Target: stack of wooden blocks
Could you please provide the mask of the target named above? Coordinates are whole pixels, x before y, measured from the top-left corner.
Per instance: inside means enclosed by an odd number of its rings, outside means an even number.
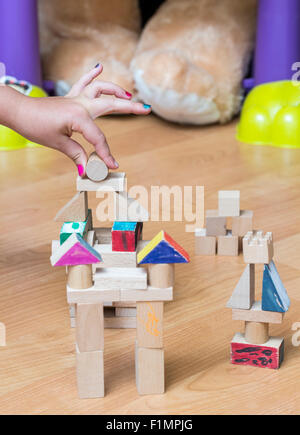
[[[252,230],[253,220],[253,212],[250,210],[240,210],[240,191],[218,191],[218,210],[206,210],[206,228],[195,229],[195,251],[196,255],[217,255],[238,256],[241,245],[241,239],[248,231]],[[229,218],[232,222],[230,230],[228,224]]]
[[[56,266],[67,266],[67,300],[71,307],[71,314],[76,331],[76,360],[78,393],[80,398],[104,397],[104,327],[136,327],[136,380],[138,392],[142,394],[159,394],[164,392],[163,308],[164,302],[173,300],[174,270],[174,263],[189,263],[188,254],[169,236],[163,230],[149,242],[142,240],[143,221],[148,220],[147,213],[125,193],[125,173],[111,173],[100,181],[78,178],[77,183],[78,193],[57,215],[55,220],[63,222],[59,241],[52,241],[51,265]],[[113,191],[115,196],[115,221],[112,228],[93,228],[92,214],[88,207],[87,191],[98,192]],[[104,305],[109,310],[115,310],[113,315],[104,317]],[[137,212],[128,213],[129,204]]]
[[[245,321],[245,330],[244,334],[237,333],[234,337],[231,344],[231,360],[232,364],[244,365],[275,369],[279,369],[284,357],[284,339],[280,337],[269,337],[269,323],[278,324],[282,323],[284,314],[290,306],[290,302],[286,291],[283,285],[273,261],[273,244],[272,233],[267,233],[264,235],[262,231],[249,231],[243,239],[244,260],[247,265],[230,299],[227,304],[227,307],[232,309],[232,316],[233,320]],[[255,265],[261,264],[264,265],[264,271],[262,287],[262,301],[255,301]]]

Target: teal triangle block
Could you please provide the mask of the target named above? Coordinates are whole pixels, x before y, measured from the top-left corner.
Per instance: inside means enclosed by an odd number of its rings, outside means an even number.
[[[288,311],[290,304],[290,300],[273,261],[269,265],[265,265],[264,270],[263,279],[262,302],[262,310],[266,311],[279,312],[284,312]]]

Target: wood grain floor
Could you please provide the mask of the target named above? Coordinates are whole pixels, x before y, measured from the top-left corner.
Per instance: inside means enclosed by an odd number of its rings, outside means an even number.
[[[300,413],[300,347],[291,346],[292,325],[300,320],[300,150],[288,150],[242,145],[235,140],[235,124],[202,128],[177,126],[150,117],[111,117],[99,121],[120,164],[120,170],[126,171],[130,185],[141,184],[148,188],[152,185],[204,185],[206,190],[206,207],[215,208],[218,189],[241,189],[242,207],[255,211],[255,227],[274,232],[277,266],[293,302],[283,325],[271,325],[271,334],[286,336],[286,359],[279,371],[229,365],[229,344],[235,332],[241,329],[242,323],[232,321],[230,312],[225,305],[243,269],[243,258],[194,257],[194,235],[185,233],[183,222],[149,223],[145,225],[144,238],[150,238],[163,228],[190,252],[192,259],[190,265],[178,265],[174,302],[166,304],[165,329],[166,392],[163,396],[138,396],[135,385],[134,364],[134,347],[135,331],[105,330],[105,371],[106,395],[104,399],[78,400],[76,393],[74,331],[70,329],[65,290],[65,276],[63,268],[51,269],[49,261],[51,240],[58,237],[59,225],[52,220],[56,213],[75,191],[75,169],[72,162],[57,152],[41,148],[0,153],[0,220],[2,230],[0,234],[0,321],[7,325],[7,346],[0,349],[0,413],[47,414],[53,413],[90,414],[171,414]],[[97,200],[90,195],[91,204],[97,206]]]

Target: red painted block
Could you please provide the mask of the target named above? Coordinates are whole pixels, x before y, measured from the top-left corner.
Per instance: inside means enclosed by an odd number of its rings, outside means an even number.
[[[115,222],[112,229],[112,251],[134,252],[136,249],[138,240],[140,240],[142,234],[142,230],[143,226],[141,222],[136,223],[132,222]]]
[[[249,365],[255,367],[274,369],[279,369],[284,357],[284,342],[283,338],[279,338],[271,337],[268,342],[267,342],[262,345],[254,345],[247,342],[242,334],[236,334],[231,343],[231,363],[238,365]]]

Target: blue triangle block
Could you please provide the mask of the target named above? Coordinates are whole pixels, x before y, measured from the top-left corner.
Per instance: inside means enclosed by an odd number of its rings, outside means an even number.
[[[273,261],[269,265],[265,265],[264,269],[263,280],[262,303],[262,310],[266,311],[279,312],[284,312],[288,311],[290,304],[290,300]]]
[[[152,250],[139,264],[151,264],[164,263],[168,264],[175,263],[188,263],[187,259],[184,257],[169,244],[165,240],[161,240],[158,245],[154,248]]]

